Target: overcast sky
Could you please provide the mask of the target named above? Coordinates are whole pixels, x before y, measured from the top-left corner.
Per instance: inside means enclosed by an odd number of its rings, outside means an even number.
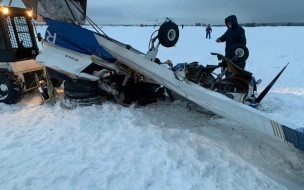
[[[304,0],[106,0],[87,0],[87,14],[96,24],[142,24],[140,23],[152,24],[156,22],[152,19],[167,17],[172,18],[176,18],[176,22],[180,24],[193,24],[197,22],[215,24],[224,24],[224,18],[232,14],[237,16],[239,23],[256,22],[256,23],[271,22],[304,22]],[[13,6],[20,4],[20,0],[13,0]],[[3,3],[10,1],[8,0],[4,0]],[[160,22],[164,20],[158,19]]]

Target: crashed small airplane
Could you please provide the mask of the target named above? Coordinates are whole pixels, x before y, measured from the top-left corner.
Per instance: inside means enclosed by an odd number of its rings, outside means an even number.
[[[63,102],[66,106],[73,107],[79,105],[89,105],[100,102],[101,96],[115,99],[117,103],[127,106],[134,102],[144,105],[169,96],[172,100],[178,95],[210,111],[234,121],[244,126],[252,128],[285,142],[290,146],[304,151],[304,134],[300,128],[292,128],[280,123],[269,117],[264,113],[254,108],[258,105],[287,66],[277,75],[264,91],[258,95],[257,86],[261,80],[256,81],[252,73],[239,68],[234,64],[238,61],[245,61],[248,57],[248,49],[241,45],[234,46],[228,51],[235,57],[230,60],[217,53],[211,53],[226,64],[226,68],[232,74],[228,77],[222,78],[226,70],[222,69],[221,73],[214,75],[213,71],[221,65],[202,66],[197,63],[170,65],[161,63],[157,58],[158,49],[159,45],[170,48],[177,43],[179,36],[178,26],[168,18],[161,26],[155,37],[151,37],[147,53],[143,53],[129,45],[111,38],[106,34],[86,16],[87,0],[22,0],[28,9],[33,10],[36,20],[45,21],[48,26],[44,38],[39,38],[43,43],[42,49],[36,57],[36,61],[44,66],[48,77],[64,80],[64,98]],[[51,83],[46,83],[47,91],[40,90],[46,100],[52,96]],[[85,23],[85,18],[97,30],[94,32],[79,26]]]

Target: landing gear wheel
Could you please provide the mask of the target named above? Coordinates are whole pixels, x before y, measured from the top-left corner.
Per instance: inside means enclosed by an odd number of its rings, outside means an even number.
[[[158,38],[161,45],[165,47],[170,47],[174,46],[177,42],[179,37],[179,31],[178,26],[174,23],[170,21],[163,23],[160,27],[158,33]]]
[[[23,91],[23,84],[13,72],[6,70],[0,69],[0,103],[2,102],[8,104],[14,104],[20,101],[22,97]]]
[[[230,47],[228,52],[229,56],[231,59],[237,55],[238,57],[236,62],[241,62],[246,61],[249,56],[249,52],[248,48],[244,45],[240,44],[236,44]]]

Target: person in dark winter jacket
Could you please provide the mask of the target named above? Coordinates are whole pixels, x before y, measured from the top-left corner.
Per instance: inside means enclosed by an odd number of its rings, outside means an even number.
[[[206,40],[208,37],[208,35],[210,40],[211,36],[212,29],[209,23],[206,28]]]
[[[236,44],[241,44],[246,46],[246,41],[245,30],[238,24],[237,17],[234,15],[229,15],[225,20],[226,25],[228,28],[226,32],[220,37],[216,39],[216,42],[226,42],[225,53],[225,57],[229,58],[227,59],[231,59],[234,57],[229,57],[229,56],[228,52],[230,47]],[[244,70],[246,62],[236,62],[235,64]]]

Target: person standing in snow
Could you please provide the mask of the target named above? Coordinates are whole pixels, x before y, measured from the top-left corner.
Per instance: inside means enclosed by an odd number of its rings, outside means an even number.
[[[237,17],[234,15],[230,15],[225,19],[225,23],[228,29],[226,31],[222,36],[216,39],[216,42],[226,42],[225,53],[225,57],[229,58],[227,59],[232,59],[232,57],[229,57],[228,50],[229,52],[229,48],[236,44],[241,44],[246,46],[246,41],[245,30],[238,24]],[[245,61],[243,62],[239,62],[235,63],[237,66],[243,69],[244,69],[246,64]]]
[[[206,28],[206,39],[209,37],[210,40],[211,36],[212,29],[209,23]]]

